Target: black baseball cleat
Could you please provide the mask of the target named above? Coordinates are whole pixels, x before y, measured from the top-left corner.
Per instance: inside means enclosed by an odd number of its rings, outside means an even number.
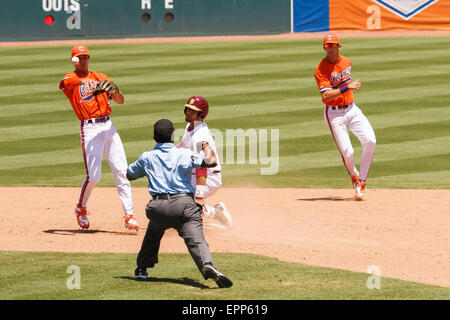
[[[220,288],[224,288],[231,287],[233,284],[231,280],[223,274],[216,269],[212,264],[205,264],[202,269],[202,273],[203,273],[205,279],[213,279],[217,284]]]
[[[135,280],[144,280],[148,279],[148,274],[145,268],[141,268],[139,266],[136,270],[135,268]]]

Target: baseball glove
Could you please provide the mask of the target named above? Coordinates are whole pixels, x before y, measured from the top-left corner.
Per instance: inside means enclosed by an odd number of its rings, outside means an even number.
[[[100,82],[99,82],[96,87],[93,91],[93,95],[96,96],[102,93],[106,92],[111,96],[119,92],[119,89],[116,84],[115,85],[112,81],[104,80]]]

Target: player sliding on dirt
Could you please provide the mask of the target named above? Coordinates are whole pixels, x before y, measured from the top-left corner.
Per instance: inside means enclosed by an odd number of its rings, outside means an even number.
[[[222,184],[221,167],[218,157],[217,159],[217,166],[213,168],[199,168],[193,169],[191,182],[195,189],[195,199],[203,208],[203,213],[206,218],[215,219],[221,222],[226,228],[232,228],[232,220],[231,216],[223,202],[219,202],[214,206],[206,203],[206,199],[216,193]],[[177,147],[183,147],[195,152],[200,152],[198,146],[203,142],[207,142],[215,153],[217,157],[216,147],[213,137],[207,125],[204,121],[209,111],[209,105],[207,100],[200,96],[193,96],[189,98],[184,106],[185,120],[187,124],[184,135],[181,142]]]

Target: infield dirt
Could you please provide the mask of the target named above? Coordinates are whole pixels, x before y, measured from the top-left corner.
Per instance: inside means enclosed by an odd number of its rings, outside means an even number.
[[[382,276],[441,286],[450,287],[450,214],[448,207],[450,200],[450,190],[396,190],[368,189],[364,201],[354,201],[352,189],[241,189],[223,188],[211,198],[211,204],[224,200],[233,217],[233,227],[229,230],[217,227],[215,220],[205,220],[205,235],[213,255],[218,252],[251,253],[274,257],[284,261],[361,272],[366,272],[370,266],[378,266]],[[144,209],[150,197],[146,188],[132,188],[136,215],[141,227],[138,235],[127,233],[123,225],[121,204],[115,188],[95,188],[88,203],[90,230],[82,231],[78,226],[73,212],[80,188],[2,187],[0,203],[2,231],[0,235],[0,250],[25,251],[94,252],[138,253],[148,223]],[[161,244],[161,253],[188,253],[184,243],[175,230],[171,229],[166,232]]]

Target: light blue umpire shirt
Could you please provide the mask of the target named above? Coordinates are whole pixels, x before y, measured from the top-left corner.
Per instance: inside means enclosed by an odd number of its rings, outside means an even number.
[[[157,143],[152,151],[145,152],[133,163],[128,166],[127,173],[133,179],[137,179],[146,176],[148,180],[148,190],[150,195],[165,194],[195,193],[195,189],[191,184],[192,172],[192,168],[200,168],[203,161],[203,155],[184,148],[176,148],[173,143]]]

